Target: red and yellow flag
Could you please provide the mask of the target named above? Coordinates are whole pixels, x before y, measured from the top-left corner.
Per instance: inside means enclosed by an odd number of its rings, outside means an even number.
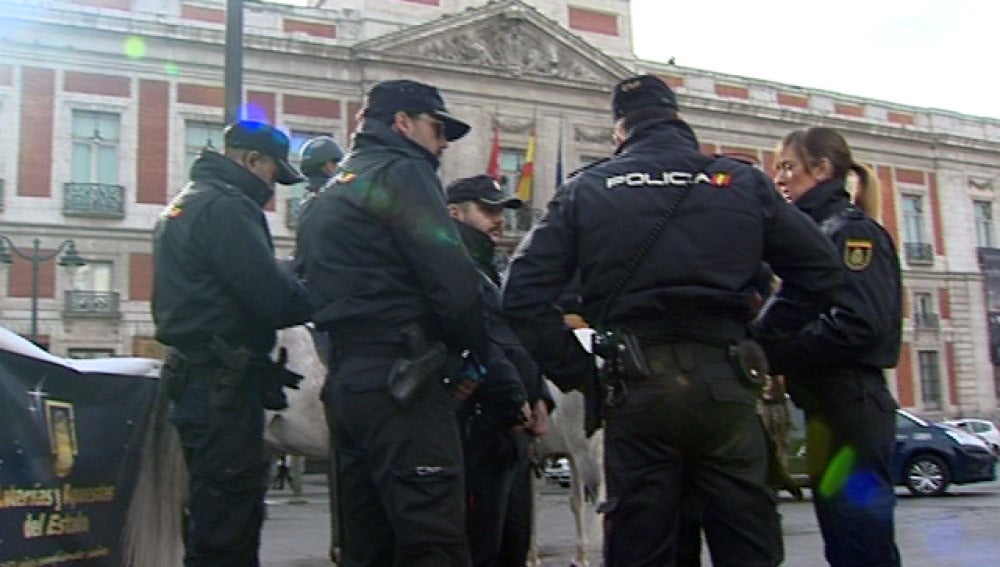
[[[494,128],[491,150],[486,172],[490,176],[499,181],[502,175],[499,162],[500,148],[499,128]]]
[[[516,196],[527,203],[531,201],[534,175],[534,164],[536,137],[534,132],[531,133],[525,153],[525,158],[521,170],[517,187]]]

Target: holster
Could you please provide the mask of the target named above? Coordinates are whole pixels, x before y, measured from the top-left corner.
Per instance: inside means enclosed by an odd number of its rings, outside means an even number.
[[[746,387],[759,391],[765,386],[769,369],[767,357],[761,345],[752,339],[743,339],[728,348],[728,357],[736,372]]]
[[[189,377],[188,372],[189,363],[187,359],[180,351],[172,347],[169,351],[160,373],[160,378],[165,381],[166,390],[170,399],[175,402],[179,401],[187,385]]]
[[[396,360],[387,377],[387,388],[391,397],[400,407],[405,408],[409,406],[417,392],[429,382],[440,376],[447,358],[447,352],[443,344],[436,342],[428,345],[422,329],[416,325],[406,326],[402,331],[407,351],[407,356]]]
[[[594,369],[584,385],[585,405],[585,432],[588,437],[602,426],[606,408],[622,402],[627,394],[626,385],[627,381],[638,381],[648,379],[651,373],[639,340],[632,331],[626,328],[617,328],[609,330],[598,331],[593,335],[592,352],[604,360],[603,367]]]
[[[250,350],[242,346],[232,346],[219,336],[213,336],[209,348],[218,363],[214,370],[214,382],[211,389],[210,402],[214,407],[234,407],[237,403],[241,394],[245,394],[246,383],[249,374],[248,370],[253,354]]]

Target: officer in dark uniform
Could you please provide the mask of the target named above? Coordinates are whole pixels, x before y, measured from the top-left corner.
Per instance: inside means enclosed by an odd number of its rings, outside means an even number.
[[[702,157],[693,131],[678,118],[675,94],[658,78],[646,75],[624,80],[614,88],[615,156],[581,172],[559,189],[546,214],[515,254],[504,292],[504,307],[521,339],[548,376],[563,390],[584,389],[589,397],[607,392],[605,446],[607,489],[604,559],[609,566],[675,565],[681,500],[690,493],[704,506],[702,520],[714,565],[749,567],[777,565],[781,559],[780,524],[773,495],[766,484],[767,442],[755,411],[760,376],[736,360],[736,354],[753,354],[753,343],[746,340],[756,279],[763,260],[786,282],[774,311],[792,324],[816,313],[844,276],[832,248],[809,219],[781,200],[765,175],[754,167],[728,159]],[[610,344],[605,356],[620,363],[600,393],[592,383],[593,361],[563,322],[554,302],[578,269],[581,277],[580,294],[586,318]]]
[[[500,275],[495,268],[495,248],[503,234],[505,209],[520,209],[524,204],[520,199],[504,195],[497,181],[487,174],[454,180],[446,189],[449,212],[467,249],[481,274],[488,334],[500,357],[510,364],[492,367],[485,382],[467,402],[461,413],[465,429],[464,443],[466,464],[467,504],[467,530],[474,566],[491,567],[516,564],[508,561],[510,556],[526,556],[530,537],[530,521],[525,521],[525,511],[530,519],[530,495],[513,492],[530,489],[530,482],[524,482],[530,474],[528,447],[529,436],[546,427],[551,397],[536,365],[508,325],[500,310]],[[511,379],[504,376],[506,367],[512,369]],[[518,401],[524,404],[521,408],[511,403]]]
[[[317,136],[306,142],[300,150],[300,169],[307,178],[308,182],[306,189],[308,193],[300,208],[298,221],[300,225],[312,201],[333,176],[339,162],[344,156],[344,152],[338,143],[330,136]]]
[[[280,369],[273,366],[268,355],[275,345],[276,330],[307,321],[311,308],[304,288],[289,274],[278,267],[269,230],[262,208],[272,198],[275,183],[292,184],[303,179],[288,163],[289,138],[269,125],[250,121],[233,124],[226,128],[224,154],[206,149],[193,164],[190,182],[165,210],[155,226],[153,238],[154,270],[152,309],[157,339],[171,347],[163,373],[175,402],[171,416],[182,441],[189,472],[189,490],[185,561],[186,566],[258,566],[258,547],[269,464],[263,446],[264,407],[278,408],[284,403]]]
[[[329,364],[331,373],[324,394],[334,407],[334,436],[342,536],[342,562],[348,566],[468,566],[469,554],[465,533],[463,462],[455,399],[473,392],[474,380],[463,380],[461,370],[448,375],[440,366],[424,363],[433,359],[433,344],[444,345],[449,354],[449,366],[465,350],[486,361],[488,350],[479,276],[448,216],[437,169],[444,148],[467,133],[469,126],[448,113],[436,88],[410,80],[378,82],[367,94],[361,122],[333,181],[318,195],[298,235],[298,248],[315,311],[315,325],[329,335],[333,346]],[[411,398],[396,397],[389,383],[413,385]],[[465,363],[470,376],[480,377],[476,363]],[[398,372],[405,368],[420,368],[416,374]],[[397,377],[421,377],[419,384]]]
[[[775,370],[786,374],[788,394],[804,410],[807,423],[807,462],[812,484],[813,502],[824,539],[826,560],[833,566],[897,567],[901,563],[894,537],[893,511],[896,504],[892,471],[896,403],[888,390],[883,369],[896,366],[900,350],[902,309],[900,263],[891,237],[877,221],[879,189],[873,172],[853,160],[849,146],[839,132],[830,128],[813,127],[789,133],[780,145],[774,180],[780,191],[800,209],[811,217],[832,241],[846,269],[847,284],[830,309],[792,334],[778,330],[766,313],[755,327]],[[852,173],[857,177],[853,198],[847,189],[847,176]]]

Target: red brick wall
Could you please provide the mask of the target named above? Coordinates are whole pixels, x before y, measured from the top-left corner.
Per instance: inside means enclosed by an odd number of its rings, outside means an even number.
[[[909,126],[913,126],[915,123],[915,117],[910,114],[891,111],[887,113],[887,120],[892,123]]]
[[[263,121],[273,124],[275,115],[275,105],[276,97],[274,93],[254,91],[247,92],[247,104],[253,106],[257,109],[263,112]]]
[[[776,152],[771,150],[762,150],[762,169],[768,176],[768,177],[773,179],[775,164],[777,157]]]
[[[224,24],[226,19],[224,10],[219,10],[197,6],[182,4],[181,15],[182,19],[188,19],[213,23]]]
[[[139,84],[137,180],[136,195],[137,203],[160,204],[166,203],[168,192],[168,174],[169,82],[143,79]]]
[[[898,230],[898,223],[896,215],[894,184],[892,172],[892,168],[888,166],[876,166],[875,171],[880,185],[881,203],[881,221],[883,225],[892,237],[898,248],[900,237]]]
[[[806,96],[779,92],[777,96],[777,102],[781,105],[807,109],[809,106],[809,98]]]
[[[324,24],[291,19],[284,19],[283,24],[284,31],[288,33],[297,32],[301,32],[313,36],[333,39],[337,39],[337,29],[335,25]]]
[[[864,110],[862,106],[858,105],[843,103],[835,103],[835,113],[846,116],[857,117],[864,117]]]
[[[911,408],[915,406],[915,394],[911,347],[909,343],[902,343],[901,348],[899,363],[896,369],[898,396],[898,402],[904,408]]]
[[[950,291],[946,288],[942,288],[938,290],[939,292],[939,301],[940,315],[941,319],[951,319],[950,298]]]
[[[63,89],[67,91],[108,96],[131,97],[131,80],[126,77],[68,71],[64,73]]]
[[[223,108],[225,104],[225,90],[221,87],[186,84],[177,84],[177,99],[179,103],[195,104]]]
[[[666,75],[660,75],[659,78],[665,82],[671,89],[676,89],[685,87],[685,82],[684,77],[680,76]]]
[[[54,82],[55,74],[53,70],[27,67],[22,69],[22,88],[20,122],[18,195],[25,196],[51,197],[51,182],[54,93]]]
[[[749,99],[749,92],[747,88],[733,85],[719,84],[715,84],[715,92],[718,96],[723,97],[746,99]]]
[[[9,269],[9,277],[8,296],[13,297],[31,298],[32,294],[32,263],[22,259],[13,253],[13,263]],[[55,267],[58,259],[54,259],[40,264],[38,281],[39,289],[38,298],[53,298],[55,291]],[[33,250],[31,242],[14,243],[25,253],[31,254]],[[51,250],[41,249],[40,254],[44,255],[52,252]]]
[[[943,254],[945,251],[943,242],[944,238],[942,224],[942,216],[940,200],[939,198],[936,174],[933,172],[929,172],[928,177],[930,208],[932,217],[933,237],[936,254]]]
[[[341,118],[341,102],[336,99],[328,99],[313,97],[290,95],[283,95],[283,110],[284,114],[292,114],[302,116],[307,116],[337,119]]]
[[[151,298],[153,279],[153,263],[151,254],[138,254],[134,253],[129,255],[129,300],[149,301]]]
[[[570,29],[581,31],[613,36],[619,36],[618,22],[618,18],[616,14],[605,13],[571,6],[568,9],[568,21]]]
[[[895,168],[895,179],[902,183],[908,183],[918,185],[924,185],[926,184],[924,172],[919,170],[915,170],[903,168]]]

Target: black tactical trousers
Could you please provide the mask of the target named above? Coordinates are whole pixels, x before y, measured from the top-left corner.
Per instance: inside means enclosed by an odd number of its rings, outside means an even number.
[[[470,563],[465,531],[464,494],[462,446],[456,416],[457,402],[436,379],[420,389],[407,409],[402,409],[392,400],[384,386],[394,358],[340,355],[336,357],[329,391],[335,419],[335,445],[341,528],[341,564],[345,567],[467,567]]]
[[[268,483],[269,463],[263,445],[264,412],[258,394],[254,392],[234,397],[223,407],[211,404],[210,393],[212,380],[203,376],[193,376],[172,410],[171,419],[179,433],[189,472],[189,497],[186,524],[184,564],[188,567],[255,567],[259,565],[260,532],[264,514],[263,500]],[[210,365],[192,368],[191,373],[211,373]]]
[[[518,459],[514,466],[512,483],[505,516],[499,556],[495,567],[523,567],[526,563],[531,541],[534,518],[534,499],[533,474],[534,470],[530,448],[534,437],[522,432],[515,434],[514,439],[518,449]]]
[[[891,469],[893,447],[895,440],[895,403],[885,386],[880,372],[870,370],[871,377],[849,370],[835,375],[824,375],[823,380],[856,381],[855,394],[846,399],[826,400],[820,407],[806,411],[807,433],[807,463],[811,479],[814,506],[824,540],[826,559],[832,567],[898,567],[901,560],[894,536],[894,511],[896,500]]]
[[[523,437],[523,433],[500,427],[492,420],[486,420],[481,416],[466,423],[467,431],[464,445],[466,494],[466,525],[473,567],[494,567],[497,563],[504,533],[505,520],[509,506],[509,499],[519,458],[515,435]]]
[[[766,441],[755,411],[757,392],[742,384],[724,348],[694,343],[675,343],[644,348],[653,377],[628,383],[624,401],[608,410],[605,443],[608,501],[605,507],[605,562],[610,567],[675,566],[682,502],[691,494],[702,510],[701,520],[714,567],[773,567],[782,560],[780,522],[773,493],[766,485],[767,465]]]

